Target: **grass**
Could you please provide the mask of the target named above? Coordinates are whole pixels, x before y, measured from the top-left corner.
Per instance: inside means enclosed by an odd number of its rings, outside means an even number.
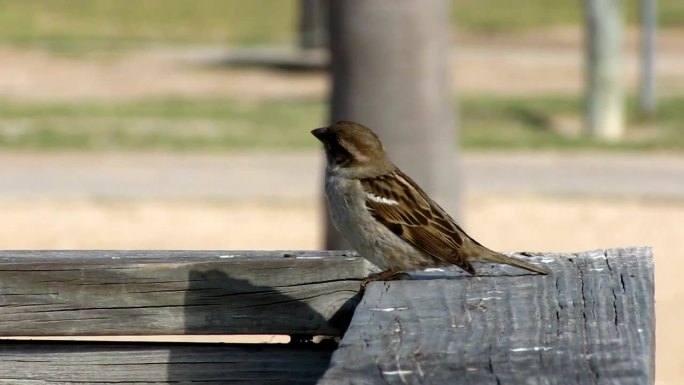
[[[298,0],[142,0],[134,1],[90,0],[0,0],[0,43],[28,46],[36,46],[65,51],[97,48],[108,49],[150,44],[222,44],[239,45],[262,44],[293,44],[296,37]],[[578,25],[582,18],[582,3],[577,1],[526,0],[517,2],[506,0],[452,0],[451,19],[457,28],[470,32],[505,32],[563,26]],[[684,2],[680,0],[660,0],[658,4],[660,25],[666,27],[684,27]],[[638,1],[624,2],[628,22],[634,25],[637,21]]]
[[[580,25],[583,21],[583,1],[561,1],[551,2],[547,0],[525,0],[513,2],[509,0],[452,0],[451,14],[453,25],[472,32],[507,32],[551,27]],[[680,0],[658,0],[658,13],[659,25],[663,27],[684,27],[684,3]],[[639,25],[639,1],[622,1],[625,12],[625,18],[628,25]]]
[[[117,48],[154,43],[225,43],[238,45],[261,44],[282,44],[291,42],[295,35],[296,9],[297,0],[200,0],[196,1],[176,0],[142,0],[134,1],[88,0],[0,0],[0,41],[13,44],[37,46],[60,50],[99,48]]]
[[[323,120],[323,103],[307,101],[240,102],[231,100],[206,100],[166,99],[147,101],[110,103],[36,104],[1,103],[0,114],[0,147],[17,149],[102,150],[147,150],[151,149],[174,150],[220,150],[242,148],[299,148],[308,146],[308,136],[298,135],[297,131]]]
[[[631,98],[626,102],[627,120],[625,138],[618,142],[609,142],[589,139],[582,132],[582,120],[583,100],[577,96],[553,96],[516,97],[472,97],[462,100],[462,140],[465,148],[478,149],[607,149],[626,150],[684,150],[684,113],[681,109],[684,96],[674,97],[660,101],[658,113],[649,120],[640,116],[635,100]]]
[[[237,149],[295,149],[316,148],[317,143],[310,138],[309,130],[325,121],[326,106],[322,100],[297,100],[248,102],[225,99],[198,100],[182,99],[166,99],[130,102],[52,103],[48,104],[0,102],[0,148],[8,150],[69,150],[88,151],[113,150],[216,151],[225,151]],[[636,114],[633,102],[629,103],[628,133],[625,140],[617,143],[594,141],[576,133],[580,127],[581,99],[569,96],[539,96],[522,98],[467,96],[458,103],[461,116],[461,143],[467,149],[538,149],[542,148],[565,149],[684,150],[684,97],[675,97],[661,101],[658,114],[651,121],[644,121]]]

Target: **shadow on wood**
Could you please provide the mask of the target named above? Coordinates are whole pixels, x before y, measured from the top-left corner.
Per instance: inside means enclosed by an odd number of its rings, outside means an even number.
[[[188,334],[204,333],[208,330],[221,330],[222,326],[240,319],[245,324],[245,333],[251,330],[250,325],[266,318],[275,324],[288,323],[294,318],[305,318],[302,322],[322,330],[327,327],[329,320],[306,303],[283,293],[301,294],[302,286],[296,284],[284,287],[255,286],[245,279],[238,279],[216,269],[196,269],[189,272],[185,306],[186,330]],[[223,349],[213,352],[205,346],[198,346],[193,349],[169,349],[167,382],[215,383],[222,381],[255,381],[259,383],[286,384],[314,384],[327,368],[331,354],[336,346],[308,344],[304,346],[291,345],[233,345],[234,350],[241,350],[241,354]],[[353,309],[359,301],[358,297],[352,297],[331,319],[341,330],[345,330],[353,313]],[[296,330],[296,322],[287,334],[306,333],[309,329]]]
[[[356,305],[361,299],[357,296],[352,296],[342,304],[330,302],[331,298],[325,294],[329,294],[331,282],[321,283],[327,290],[317,293],[312,289],[310,281],[305,284],[294,283],[290,285],[275,286],[255,285],[246,279],[240,279],[230,275],[224,270],[212,269],[197,268],[189,271],[188,286],[185,292],[184,314],[186,334],[215,334],[228,332],[232,334],[253,334],[256,329],[253,325],[267,321],[272,327],[271,334],[308,335],[323,334],[327,331],[334,335],[339,335],[341,331],[346,330]],[[330,307],[328,316],[324,316],[315,308]],[[287,274],[292,272],[276,269],[268,274]],[[235,325],[227,331],[225,325]],[[323,303],[316,302],[318,296]],[[244,326],[236,325],[236,320]],[[332,331],[331,326],[337,329]]]
[[[360,280],[369,274],[368,262],[347,252],[217,251],[0,251],[0,336],[140,335],[213,334],[275,334],[340,335],[345,326],[343,313],[352,311]]]
[[[295,340],[320,334],[339,335],[346,329],[358,300],[359,280],[367,275],[367,262],[346,252],[192,251],[0,251],[0,335],[103,335],[103,331],[115,334],[278,334],[296,335]],[[5,341],[0,347],[0,373],[13,373],[8,378],[0,378],[0,384],[87,382],[91,384],[118,383],[143,383],[147,384],[249,382],[272,384],[314,384],[327,368],[335,344],[235,344],[135,343],[46,341]]]
[[[56,341],[3,341],[0,347],[0,384],[14,385],[33,384],[146,384],[151,385],[174,384],[260,383],[277,385],[282,384],[314,384],[327,368],[332,352],[329,346],[318,349],[311,347],[304,348],[282,344],[205,344],[183,343],[123,343]]]
[[[289,324],[293,317],[317,328],[326,328],[329,320],[303,301],[282,292],[297,293],[299,285],[278,288],[254,285],[245,279],[239,279],[221,270],[199,268],[189,271],[188,284],[185,297],[186,334],[202,334],[209,330],[219,331],[227,324],[235,323],[236,318],[244,322],[244,332],[249,334],[250,325],[262,322],[265,317],[275,324]],[[269,384],[315,384],[328,367],[331,354],[335,347],[327,345],[326,348],[300,349],[293,345],[233,345],[230,351],[223,349],[207,350],[207,346],[197,346],[193,349],[171,347],[169,351],[167,382],[180,383],[190,382],[200,384],[227,381],[252,381]],[[345,330],[358,299],[350,299],[351,309],[341,330]],[[291,334],[308,330],[289,330]],[[291,324],[293,329],[300,323]],[[276,269],[272,274],[278,274]]]

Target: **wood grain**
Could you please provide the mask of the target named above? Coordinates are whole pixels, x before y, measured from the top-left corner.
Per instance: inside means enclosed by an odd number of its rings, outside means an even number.
[[[245,344],[241,345],[207,344],[155,344],[71,343],[63,342],[53,343],[5,342],[0,347],[0,384],[14,385],[31,384],[173,384],[212,384],[225,383],[294,384],[299,385],[314,384],[327,368],[332,350],[316,347],[304,348],[278,344],[264,345]]]
[[[532,261],[540,262],[553,272],[550,276],[533,275],[513,268],[498,266],[477,266],[480,276],[469,278],[456,271],[436,271],[414,275],[415,280],[371,283],[355,313],[350,326],[333,356],[330,368],[318,385],[361,384],[648,384],[654,381],[654,334],[655,330],[653,261],[650,248],[625,248],[593,251],[573,254],[545,254],[536,256]]]
[[[359,280],[371,273],[372,266],[351,252],[257,251],[0,251],[0,335],[150,335],[169,334],[270,334],[339,335],[348,322],[358,299]]]

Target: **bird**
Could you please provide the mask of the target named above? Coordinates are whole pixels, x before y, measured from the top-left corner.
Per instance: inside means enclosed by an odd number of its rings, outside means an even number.
[[[468,235],[456,222],[407,175],[390,160],[379,137],[369,128],[355,122],[342,120],[327,127],[317,128],[311,131],[312,135],[322,142],[326,155],[325,194],[332,223],[357,252],[383,271],[364,280],[362,288],[370,281],[402,279],[406,272],[455,265],[471,275],[477,275],[470,261],[478,261],[510,265],[546,276],[550,271],[519,259],[513,258],[487,248]]]

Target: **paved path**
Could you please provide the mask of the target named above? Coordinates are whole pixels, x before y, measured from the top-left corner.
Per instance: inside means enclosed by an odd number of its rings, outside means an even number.
[[[306,200],[316,197],[319,192],[323,165],[321,155],[315,151],[296,154],[246,153],[211,155],[146,154],[0,154],[0,198],[160,198]],[[660,155],[578,153],[479,153],[464,155],[462,164],[466,193],[581,195],[616,197],[627,196],[673,199],[684,199],[684,156]]]

